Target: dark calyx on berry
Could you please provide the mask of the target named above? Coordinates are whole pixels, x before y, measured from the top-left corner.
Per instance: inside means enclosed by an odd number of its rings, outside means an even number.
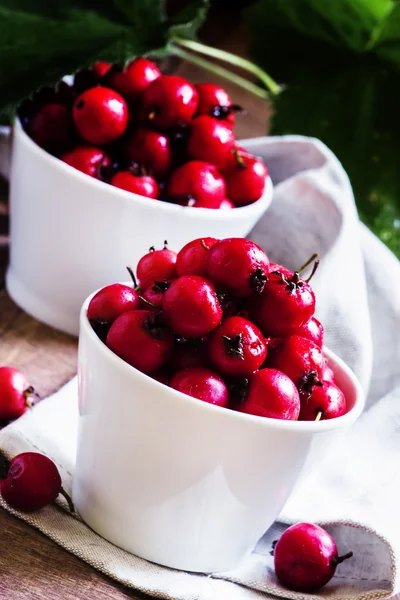
[[[252,289],[255,294],[260,294],[264,289],[265,285],[268,280],[267,276],[262,268],[257,268],[250,276],[250,285]]]
[[[209,115],[217,119],[224,120],[232,114],[236,112],[239,112],[244,115],[247,111],[239,105],[233,105],[227,106],[215,105],[210,109]]]
[[[312,393],[315,386],[322,387],[322,383],[316,371],[312,371],[303,375],[297,385],[300,393],[301,391],[308,399]]]
[[[319,261],[316,254],[313,254],[311,258],[303,265],[299,271],[295,271],[291,277],[288,277],[288,275],[278,270],[272,272],[272,274],[279,275],[286,286],[286,288],[289,292],[293,292],[298,289],[304,286],[304,283],[309,283],[316,271],[319,265]],[[308,278],[304,280],[300,276],[300,272],[308,266],[313,260],[315,260],[313,268],[311,273]]]
[[[244,344],[243,335],[239,334],[232,337],[226,336],[222,336],[227,353],[240,359],[244,360]]]

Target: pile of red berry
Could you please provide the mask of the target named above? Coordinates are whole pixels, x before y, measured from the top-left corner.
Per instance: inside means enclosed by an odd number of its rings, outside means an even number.
[[[260,246],[244,238],[204,238],[191,241],[176,254],[166,246],[158,251],[153,248],[137,263],[138,286],[132,272],[134,286],[115,284],[103,288],[90,300],[87,315],[94,330],[112,351],[132,366],[179,391],[212,404],[259,416],[290,420],[315,420],[339,417],[346,412],[346,398],[334,381],[334,375],[322,353],[323,327],[314,316],[315,296],[309,281],[319,263],[316,259],[309,279],[303,279],[299,274],[315,259],[315,255],[299,271],[293,272],[280,265],[271,263]]]
[[[193,84],[177,75],[163,75],[154,63],[145,58],[137,58],[123,70],[116,65],[99,63],[76,74],[72,86],[62,80],[55,89],[44,88],[20,106],[19,116],[28,135],[39,145],[71,166],[92,177],[105,181],[116,187],[150,198],[163,200],[184,206],[217,209],[228,209],[248,205],[258,200],[263,193],[268,172],[263,162],[236,144],[233,130],[235,118],[234,113],[241,108],[234,105],[225,89],[210,83]]]

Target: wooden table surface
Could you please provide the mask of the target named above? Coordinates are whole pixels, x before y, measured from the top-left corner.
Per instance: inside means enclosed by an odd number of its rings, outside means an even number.
[[[0,509],[0,598],[10,600],[119,600],[143,597],[138,593],[127,589],[104,576],[58,546],[43,535]],[[6,182],[0,180],[0,365],[11,365],[23,371],[43,399],[54,392],[76,374],[77,340],[53,330],[30,317],[14,304],[5,291],[4,276],[8,258],[8,211],[7,206],[8,190]],[[246,117],[239,117],[236,132],[237,138],[252,137],[266,133],[269,110],[265,102],[249,95],[238,88],[220,80],[232,95],[235,102],[247,107],[248,113]],[[240,24],[235,18],[230,28],[225,14],[222,25],[217,18],[207,30],[207,40],[225,49],[244,54],[245,46],[243,31]],[[217,82],[217,78],[187,64],[183,64],[178,67],[179,72],[193,81],[207,80]]]

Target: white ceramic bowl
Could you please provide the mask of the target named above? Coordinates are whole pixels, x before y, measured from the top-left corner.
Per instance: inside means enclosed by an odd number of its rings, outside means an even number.
[[[14,127],[10,185],[11,237],[10,262],[6,278],[7,291],[17,304],[40,321],[71,334],[79,335],[79,310],[84,300],[91,291],[112,282],[126,278],[126,265],[135,267],[139,259],[153,245],[161,248],[164,240],[168,240],[170,248],[178,250],[190,240],[203,236],[219,237],[246,236],[270,204],[272,197],[272,183],[268,177],[263,197],[252,205],[231,210],[194,209],[151,200],[116,188],[87,176],[47,153],[29,138],[17,120]],[[255,140],[243,140],[240,145],[251,147],[253,152],[257,151]]]
[[[277,517],[295,486],[325,449],[359,417],[364,405],[363,392],[354,374],[337,356],[325,349],[325,354],[347,399],[349,411],[341,418],[317,422],[294,422],[257,417],[214,406],[182,394],[146,376],[120,359],[101,342],[91,328],[86,315],[89,299],[84,304],[81,312],[78,367],[79,385],[79,439],[72,500],[84,521],[99,534],[116,545],[150,561],[178,569],[207,573],[228,570],[237,566],[253,549],[257,542]]]

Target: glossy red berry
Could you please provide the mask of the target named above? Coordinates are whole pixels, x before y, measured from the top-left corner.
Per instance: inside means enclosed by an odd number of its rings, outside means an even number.
[[[33,512],[41,509],[53,502],[62,491],[62,484],[60,475],[55,463],[42,454],[34,452],[26,452],[18,455],[12,459],[8,471],[6,478],[0,481],[0,491],[3,498],[7,504],[16,510],[24,512]]]
[[[268,170],[265,164],[254,156],[248,155],[241,155],[240,152],[236,152],[236,160],[234,165],[224,170],[224,176],[226,181],[227,191],[227,197],[237,206],[244,206],[252,203],[256,201],[262,196],[268,174]]]
[[[208,253],[209,249],[220,240],[210,237],[205,237],[193,240],[187,244],[178,252],[176,264],[176,269],[179,276],[188,275],[195,275],[206,278],[208,277],[207,265]]]
[[[157,199],[159,194],[159,189],[157,183],[153,176],[136,174],[128,170],[129,171],[120,171],[113,176],[110,182],[113,186],[148,198]]]
[[[145,168],[148,172],[157,177],[162,177],[168,173],[172,165],[171,146],[168,138],[164,135],[158,132],[149,129],[141,128],[136,131],[130,139],[126,147],[126,157],[128,161],[137,163]]]
[[[110,86],[117,91],[129,102],[135,101],[151,83],[160,77],[161,73],[157,66],[151,61],[142,57],[138,57],[128,64],[124,70],[113,73],[110,79]]]
[[[220,372],[225,375],[244,377],[249,376],[263,364],[267,355],[267,349],[264,337],[259,329],[252,323],[243,317],[237,316],[230,316],[210,335],[209,350],[211,364]]]
[[[156,372],[166,365],[172,353],[174,345],[174,338],[172,333],[159,322],[157,315],[147,310],[135,310],[124,313],[114,321],[107,335],[106,344],[111,350],[130,365],[147,374],[151,374]]]
[[[339,556],[335,541],[329,533],[317,525],[309,523],[298,523],[288,528],[281,536],[274,548],[274,563],[276,575],[282,584],[289,589],[301,592],[312,592],[322,587],[329,582],[334,575],[338,564],[351,557],[351,552],[343,556]]]
[[[103,173],[111,164],[109,157],[100,149],[88,146],[80,146],[62,156],[61,155],[61,160],[72,167],[88,175],[97,179],[103,179]]]
[[[179,335],[192,338],[205,336],[218,326],[221,321],[223,313],[213,285],[207,280],[203,278],[195,276],[183,276],[174,281],[164,295],[163,308],[163,315],[170,327]]]
[[[305,391],[300,394],[301,402],[300,420],[307,421],[324,420],[336,418],[344,415],[347,411],[346,400],[343,393],[334,383],[327,381],[322,381],[320,385],[314,385],[311,391]]]
[[[40,146],[50,153],[57,154],[66,150],[70,147],[74,140],[74,127],[70,111],[64,105],[52,103],[44,106],[34,115],[30,123],[28,130],[30,137]]]
[[[193,159],[209,162],[219,167],[223,166],[229,158],[230,153],[235,141],[234,135],[229,125],[209,116],[203,115],[194,119],[191,124],[191,130],[187,146],[188,155]]]
[[[157,127],[164,128],[171,128],[179,124],[190,122],[197,109],[198,103],[198,94],[193,85],[181,77],[174,75],[165,75],[158,78],[149,85],[144,92],[142,98],[143,112],[144,118],[148,120]]]
[[[3,423],[17,418],[24,414],[28,408],[32,405],[32,401],[34,390],[22,373],[13,367],[4,366],[0,368],[0,422]]]
[[[190,199],[186,202],[181,204],[181,205],[193,208],[201,208],[219,210],[230,210],[236,207],[234,205],[228,198],[209,198],[201,201],[197,201]]]
[[[209,201],[215,201],[226,197],[226,188],[224,179],[215,166],[202,161],[191,161],[184,164],[172,173],[168,185],[168,196],[173,200],[180,203],[187,203],[191,201],[193,205],[199,204]]]
[[[149,310],[153,310],[156,312],[160,312],[156,309],[162,309],[163,303],[164,295],[166,291],[170,286],[172,282],[164,280],[165,281],[155,281],[148,287],[144,290],[141,296],[146,302],[142,302],[142,308]],[[150,303],[155,308],[153,308],[147,303]]]
[[[176,278],[176,262],[177,256],[176,252],[170,250],[166,247],[160,250],[155,250],[153,246],[149,252],[140,259],[137,265],[137,276],[141,289],[144,290],[158,281],[172,280]]]
[[[207,115],[226,121],[231,126],[233,126],[235,121],[234,114],[235,110],[240,108],[232,105],[232,102],[227,92],[219,86],[211,83],[200,83],[195,85],[197,91],[199,95],[199,102],[197,111],[197,115]]]
[[[176,372],[191,367],[205,367],[209,366],[208,341],[207,337],[205,337],[194,339],[189,338],[189,339],[183,337],[177,339],[173,355],[170,362],[170,367],[173,372]]]
[[[300,400],[298,390],[290,378],[280,371],[268,368],[264,368],[254,373],[250,376],[246,399],[239,407],[239,411],[248,414],[264,417],[286,420],[297,420],[300,412]]]
[[[102,61],[97,61],[92,67],[92,69],[97,77],[100,79],[106,75],[110,70],[112,66],[112,64],[108,62]]]
[[[312,340],[318,347],[322,348],[323,344],[324,330],[323,325],[314,317],[313,317],[296,330],[295,334],[308,339]]]
[[[333,371],[326,363],[323,369],[322,380],[324,381],[328,381],[332,383],[335,383],[335,376]]]
[[[279,270],[278,271],[269,272],[267,282],[261,295],[250,302],[249,309],[251,317],[266,336],[281,337],[296,334],[298,329],[311,318],[315,311],[316,298],[314,293],[308,282],[300,277],[297,271],[289,275]]]
[[[296,385],[301,390],[308,390],[314,385],[316,381],[321,380],[325,364],[325,360],[320,348],[310,340],[299,336],[291,336],[281,340],[281,342],[271,350],[268,356],[267,363],[268,367],[277,369],[286,374]]]
[[[79,133],[83,139],[92,144],[97,144],[102,145],[110,143],[118,138],[125,132],[128,122],[128,108],[125,101],[122,96],[113,90],[100,86],[86,90],[75,101],[73,109],[73,118]]]
[[[131,287],[117,283],[102,288],[94,295],[89,304],[87,314],[89,321],[95,321],[103,323],[111,323],[120,315],[128,311],[138,309],[140,302],[138,293]]]
[[[193,367],[182,370],[175,374],[170,383],[170,386],[180,392],[206,402],[222,407],[227,407],[229,402],[228,389],[223,379],[216,373],[209,369],[198,367]]]
[[[268,258],[260,246],[249,240],[242,238],[227,238],[222,240],[213,246],[208,253],[208,259],[207,266],[209,277],[216,286],[220,286],[227,289],[234,295],[240,297],[247,297],[253,294],[259,294],[264,288],[267,278],[269,262]]]

